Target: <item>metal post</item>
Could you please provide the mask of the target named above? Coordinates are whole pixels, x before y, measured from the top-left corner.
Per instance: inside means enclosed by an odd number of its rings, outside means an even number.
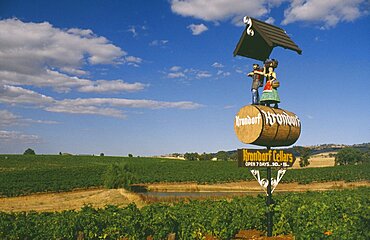
[[[271,179],[272,181],[271,172],[271,167],[267,167],[267,178],[268,182],[267,189],[267,198],[266,202],[267,206],[267,235],[268,237],[272,237],[273,221],[272,216],[273,218],[273,213],[270,208],[270,206],[272,203],[272,193],[271,188],[272,190]],[[267,146],[267,150],[269,150],[272,148],[268,147]]]

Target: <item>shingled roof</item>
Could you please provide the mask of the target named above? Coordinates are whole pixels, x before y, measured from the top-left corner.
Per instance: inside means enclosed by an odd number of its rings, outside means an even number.
[[[280,28],[264,22],[251,18],[244,18],[249,20],[245,29],[234,51],[234,56],[238,55],[264,61],[268,59],[274,47],[278,46],[295,51],[300,55],[303,51],[291,40],[284,30]]]

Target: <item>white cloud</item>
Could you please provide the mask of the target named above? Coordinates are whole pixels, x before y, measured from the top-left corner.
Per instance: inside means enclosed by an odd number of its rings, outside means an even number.
[[[217,73],[218,76],[223,76],[224,77],[229,76],[232,74],[230,72],[226,72],[221,70],[218,70]]]
[[[185,17],[192,17],[208,21],[217,21],[231,19],[235,22],[240,20],[246,15],[254,17],[259,17],[264,15],[268,13],[267,3],[274,3],[269,5],[275,5],[283,1],[278,0],[272,1],[265,0],[261,1],[249,0],[214,0],[210,1],[206,0],[171,0],[171,10],[175,13]]]
[[[150,45],[148,46],[159,46],[164,47],[162,46],[168,45],[166,44],[170,41],[166,40],[154,40],[148,44]]]
[[[169,69],[170,73],[164,72],[167,76],[167,78],[173,79],[174,78],[187,78],[187,76],[186,76],[184,71],[180,71],[182,70],[182,67],[180,66],[173,66]]]
[[[140,83],[132,83],[134,84],[128,83],[123,82],[125,81],[119,80],[112,81],[102,80],[98,80],[93,82],[93,84],[88,85],[80,87],[78,90],[81,92],[108,92],[133,91],[138,91],[144,89],[147,85]]]
[[[63,99],[61,95],[55,98],[45,95],[33,90],[27,89],[28,85],[45,92],[45,86],[59,92],[66,92],[72,90],[83,92],[105,92],[138,91],[143,89],[149,85],[140,83],[128,83],[120,79],[116,80],[107,80],[103,79],[94,81],[81,77],[90,74],[83,68],[87,65],[104,64],[116,65],[127,64],[137,66],[143,61],[140,57],[131,56],[118,47],[110,43],[106,38],[97,36],[89,29],[79,29],[75,28],[64,30],[56,28],[47,22],[41,23],[25,23],[16,19],[0,20],[0,103],[12,106],[17,105],[42,109],[46,111],[77,114],[90,114],[125,118],[123,108],[145,108],[150,109],[167,108],[190,109],[197,108],[202,105],[191,102],[166,102],[150,100],[134,100],[118,98],[91,98]],[[50,121],[27,119],[6,112],[6,116],[0,120],[6,123],[13,119],[23,123],[46,123],[51,124],[56,122]],[[17,137],[22,134],[12,134]]]
[[[5,143],[14,142],[19,144],[20,143],[32,144],[41,142],[41,138],[40,137],[36,135],[32,135],[26,134],[16,131],[10,131],[0,130],[0,141],[1,143]]]
[[[131,56],[127,56],[126,58],[125,56],[125,60],[128,62],[137,63],[142,63],[142,59],[138,57]]]
[[[45,108],[46,111],[53,112],[62,113],[79,114],[98,115],[114,117],[120,118],[124,118],[126,117],[123,113],[123,111],[117,109],[104,107],[98,107],[90,105],[79,105],[73,102],[73,100],[64,100],[52,106],[48,107]],[[85,99],[88,100],[90,99]],[[67,104],[70,103],[72,104]]]
[[[216,68],[214,69],[217,70],[216,75],[217,78],[230,76],[232,74],[228,71],[225,71],[225,66],[222,64],[218,62],[214,62],[212,65],[212,67]]]
[[[136,27],[134,26],[130,26],[127,31],[132,33],[133,37],[137,37],[138,35],[137,30],[136,32]]]
[[[167,78],[181,78],[190,80],[193,79],[198,79],[209,78],[213,76],[213,74],[209,71],[191,68],[183,68],[179,66],[174,66],[169,69],[170,72],[164,72],[167,76]],[[216,70],[217,70],[217,74],[216,72],[217,77],[225,77],[231,75],[231,73],[230,72],[221,70],[222,69],[224,69],[224,65],[218,62],[214,62],[211,66]]]
[[[174,72],[179,71],[181,70],[181,66],[174,66],[170,68],[170,71],[176,71]]]
[[[19,117],[10,112],[6,110],[0,110],[0,127],[2,127],[12,125],[17,123],[19,119]]]
[[[19,117],[21,116],[16,115],[9,111],[5,110],[0,110],[0,127],[8,127],[14,125],[26,125],[35,123],[40,124],[58,124],[59,122],[47,120],[37,120],[25,118]]]
[[[39,105],[45,106],[43,105],[55,103],[54,102],[56,101],[51,97],[49,97],[39,93],[19,87],[4,85],[0,85],[0,103],[13,104],[18,104]]]
[[[167,76],[169,78],[184,78],[186,77],[184,73],[180,72],[170,72],[172,73],[168,73]]]
[[[84,29],[72,28],[68,30],[67,31],[67,32],[73,34],[78,35],[84,37],[90,38],[95,37],[94,33],[89,29]]]
[[[74,28],[66,30],[59,29],[46,22],[40,23],[26,23],[16,19],[0,20],[0,84],[7,85],[16,85],[20,86],[27,85],[41,87],[51,87],[55,90],[60,92],[98,85],[94,81],[79,77],[89,73],[82,68],[87,65],[105,64],[116,65],[124,63],[131,64],[140,64],[143,59],[133,56],[128,56],[126,52],[109,42],[106,38],[97,36],[89,29],[86,30]],[[121,84],[119,80],[116,84]]]
[[[107,98],[91,98],[83,99],[77,98],[79,99],[68,99],[58,102],[52,106],[45,108],[46,111],[76,114],[87,114],[108,116],[120,118],[125,118],[123,111],[116,108],[133,108],[156,109],[170,108],[185,109],[195,109],[203,106],[202,105],[195,103],[187,101],[173,102],[168,102],[149,100],[135,100],[129,99]]]
[[[335,0],[331,1],[313,0],[293,0],[289,8],[285,10],[284,14],[285,18],[282,23],[284,25],[298,21],[311,22],[323,23],[322,29],[327,29],[336,26],[340,22],[348,22],[353,21],[365,13],[361,11],[361,4],[367,2],[364,0]]]
[[[222,108],[227,109],[232,109],[236,107],[233,105],[227,105]]]
[[[83,99],[79,98],[77,99],[68,99],[61,101],[56,105],[61,106],[108,106],[114,107],[137,108],[157,109],[168,108],[190,109],[194,109],[202,106],[199,104],[187,101],[173,102],[168,102],[142,99],[142,100],[125,99],[119,98],[91,98]]]
[[[222,68],[225,66],[223,64],[216,62],[212,64],[212,67],[218,68]]]
[[[212,74],[207,71],[201,71],[197,73],[196,74],[196,78],[208,78],[212,76]]]
[[[273,17],[270,17],[264,21],[269,24],[274,24],[275,20]]]
[[[306,115],[307,118],[311,120],[315,118],[311,115]]]
[[[208,29],[204,24],[197,24],[199,25],[194,24],[190,24],[190,25],[186,27],[192,31],[192,35],[199,35],[205,31],[209,30]]]
[[[212,77],[212,74],[209,72],[208,71],[191,68],[187,68],[183,69],[182,67],[178,66],[174,66],[170,68],[170,72],[163,72],[165,73],[167,78],[179,78],[191,80],[194,79],[199,79]]]
[[[146,25],[131,25],[127,30],[127,32],[131,32],[133,37],[135,38],[139,36],[139,31],[141,35],[144,30],[144,32],[148,29]]]
[[[139,64],[142,63],[142,59],[138,57],[131,56],[127,56],[126,58],[125,56],[125,62],[126,60],[127,64],[135,67],[139,67]]]
[[[39,120],[29,119],[25,118],[27,119],[21,119],[21,122],[28,123],[46,124],[58,124],[61,123],[57,121],[45,120]]]
[[[89,74],[88,73],[88,72],[81,69],[77,69],[69,67],[62,67],[60,68],[61,72],[64,72],[68,74],[80,76]]]
[[[272,9],[278,7],[284,2],[290,2],[290,6],[285,11],[285,18],[281,24],[288,24],[298,21],[323,23],[323,28],[328,28],[336,26],[336,24],[342,21],[348,22],[353,21],[363,15],[369,13],[366,4],[368,4],[368,0],[258,0],[214,0],[210,1],[206,0],[171,0],[171,11],[185,17],[191,17],[202,20],[215,22],[220,21],[231,20],[235,25],[244,26],[241,19],[245,16],[249,16],[261,19],[267,17],[266,22],[273,24],[275,20],[272,17],[268,16]]]
[[[29,105],[33,107],[44,109],[44,111],[77,114],[87,114],[108,116],[122,118],[126,118],[121,108],[133,108],[156,109],[168,108],[187,109],[195,109],[203,106],[200,104],[188,101],[170,102],[141,99],[136,100],[119,98],[83,98],[71,99],[57,100],[30,90],[24,89],[20,87],[9,86],[5,86],[0,89],[0,103],[3,103],[15,105]],[[8,116],[11,118],[15,116]]]

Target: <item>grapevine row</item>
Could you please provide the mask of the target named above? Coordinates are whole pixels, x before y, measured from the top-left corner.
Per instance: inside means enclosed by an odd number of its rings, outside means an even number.
[[[220,162],[206,161],[189,161],[173,160],[153,158],[134,158],[112,157],[86,156],[60,156],[40,155],[34,156],[12,155],[0,155],[0,196],[11,196],[24,195],[37,192],[45,192],[50,191],[55,192],[72,190],[78,188],[100,187],[104,185],[105,172],[110,169],[113,164],[127,166],[121,169],[127,169],[133,177],[131,183],[176,182],[188,182],[209,183],[230,182],[234,181],[253,180],[252,176],[248,170],[244,168],[238,168],[236,162],[218,161]],[[343,180],[346,181],[370,180],[370,167],[367,165],[342,166],[296,170],[288,170],[281,182],[296,182],[303,183],[333,181]]]
[[[231,201],[222,200],[216,201],[212,200],[183,202],[172,204],[159,203],[146,206],[141,209],[132,204],[124,208],[109,206],[103,209],[96,209],[86,206],[80,211],[68,211],[49,213],[24,212],[20,213],[8,213],[0,212],[0,239],[144,239],[149,235],[156,239],[164,239],[171,233],[176,233],[176,239],[202,239],[205,235],[209,234],[220,239],[231,239],[240,229],[249,229],[266,230],[266,222],[264,196],[235,198]],[[353,190],[281,194],[274,196],[275,203],[273,207],[274,213],[275,211],[273,235],[292,234],[298,239],[370,239],[370,187]]]

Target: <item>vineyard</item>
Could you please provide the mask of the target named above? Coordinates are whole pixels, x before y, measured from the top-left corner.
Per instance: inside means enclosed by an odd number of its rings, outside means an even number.
[[[187,161],[151,158],[106,157],[94,156],[62,156],[40,155],[33,156],[15,155],[0,155],[0,196],[12,196],[25,195],[38,192],[52,192],[69,191],[75,189],[98,187],[103,187],[107,177],[114,177],[114,174],[107,174],[109,170],[115,169],[117,176],[130,174],[132,183],[177,182],[187,182],[210,183],[229,182],[245,180],[253,180],[253,177],[247,169],[237,167],[237,163],[228,161]],[[357,181],[370,179],[370,167],[367,165],[355,165],[351,166],[340,166],[320,168],[294,169],[288,171],[281,182],[298,182],[304,184],[316,181],[319,182],[344,180],[345,181]],[[117,169],[122,169],[127,173],[117,173]],[[116,168],[112,166],[119,166]]]
[[[165,239],[170,234],[175,234],[176,239],[203,239],[207,234],[220,239],[230,239],[241,229],[252,229],[262,231],[266,230],[266,213],[265,196],[252,197],[246,196],[227,200],[182,201],[173,203],[155,203],[139,208],[134,204],[121,208],[114,206],[107,206],[103,209],[95,209],[90,206],[85,206],[79,211],[47,212],[42,213],[32,212],[8,213],[0,212],[0,239],[146,239],[149,235],[156,239]],[[252,176],[246,168],[238,168],[236,162],[218,161],[187,161],[151,158],[84,156],[58,156],[40,155],[34,156],[12,155],[0,155],[0,196],[16,196],[39,192],[54,192],[106,186],[108,181],[111,187],[126,187],[128,183],[183,182],[213,183],[252,180]],[[291,234],[298,239],[370,239],[370,188],[366,187],[352,190],[280,194],[276,194],[272,208],[274,212],[273,220],[274,224],[273,235]],[[339,181],[357,181],[370,179],[370,169],[368,165],[355,165],[318,168],[292,169],[287,172],[281,182],[298,182],[304,184],[312,182]]]
[[[211,235],[220,239],[231,239],[240,229],[247,229],[266,230],[266,224],[264,196],[235,198],[231,201],[222,200],[214,201],[209,200],[184,202],[169,204],[160,203],[149,205],[140,209],[133,204],[123,208],[108,206],[103,209],[96,209],[86,206],[80,211],[68,211],[49,213],[24,212],[20,213],[8,213],[0,212],[0,239],[7,239],[146,239],[147,236],[151,236],[155,239],[166,239],[169,233],[174,233],[177,239],[204,239],[204,235]],[[299,239],[370,239],[370,188],[361,188],[354,190],[281,194],[274,197],[275,203],[273,207],[275,213],[273,218],[274,224],[273,235],[290,234]]]

